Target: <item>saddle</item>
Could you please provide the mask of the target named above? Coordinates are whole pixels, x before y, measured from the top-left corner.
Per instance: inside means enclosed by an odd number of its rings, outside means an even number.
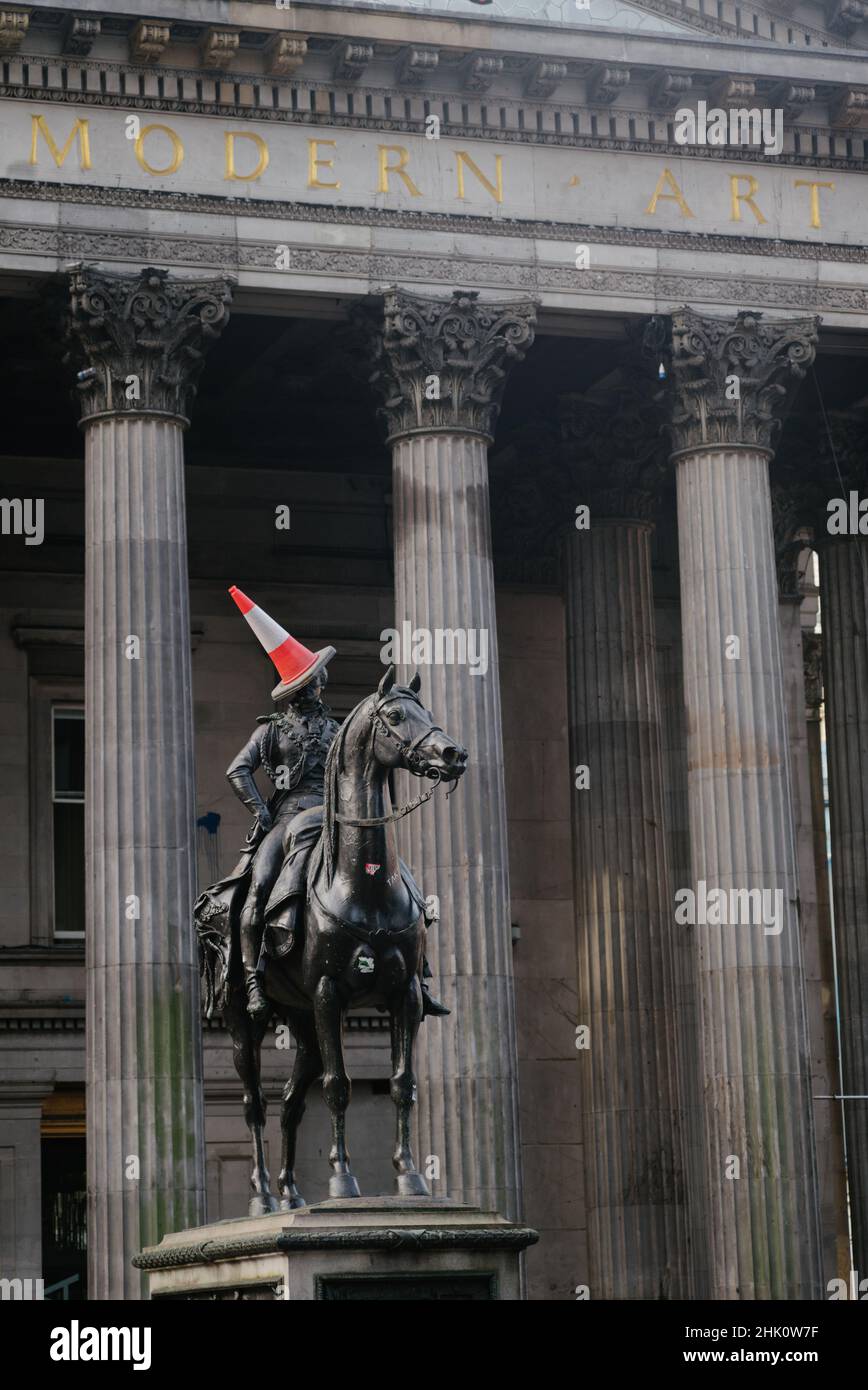
[[[317,806],[300,811],[288,825],[289,849],[265,909],[264,951],[272,958],[281,959],[287,956],[301,939],[311,855],[319,840],[323,821],[323,806]],[[400,859],[401,873],[411,897],[430,923],[426,902],[407,865]]]

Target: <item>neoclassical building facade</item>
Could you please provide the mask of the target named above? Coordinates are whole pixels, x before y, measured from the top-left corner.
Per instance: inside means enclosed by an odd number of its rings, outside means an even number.
[[[216,1021],[202,1030],[191,907],[198,890],[232,867],[249,824],[223,774],[268,702],[271,674],[225,591],[236,583],[307,646],[334,645],[327,700],[340,719],[381,679],[387,634],[404,634],[405,675],[417,665],[434,718],[469,748],[469,770],[448,805],[438,797],[403,823],[402,852],[441,913],[428,947],[436,990],[453,1016],[425,1022],[419,1047],[418,1147],[435,1192],[523,1219],[541,1232],[525,1269],[531,1299],[818,1299],[868,1264],[868,524],[859,505],[868,492],[867,7],[807,0],[589,0],[298,2],[175,0],[59,8],[38,2],[0,10],[0,297],[5,385],[0,582],[0,1276],[45,1279],[51,1297],[142,1298],[132,1256],[167,1232],[244,1212],[251,1159],[228,1036]],[[365,1192],[390,1191],[388,1035],[380,1016],[358,1012],[347,1026],[353,1160]],[[757,110],[778,119],[779,144],[681,140],[681,114]],[[309,1201],[325,1195],[327,1113],[314,1101],[298,1165]],[[293,1060],[277,1031],[264,1050],[272,1166],[279,1146],[276,1103]],[[451,636],[434,660],[413,634]]]

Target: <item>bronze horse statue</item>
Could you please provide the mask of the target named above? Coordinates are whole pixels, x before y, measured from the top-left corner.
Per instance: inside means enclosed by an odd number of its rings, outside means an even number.
[[[393,1159],[400,1196],[430,1196],[424,1177],[416,1168],[410,1141],[410,1119],[417,1092],[412,1053],[423,1010],[421,983],[427,926],[425,899],[397,853],[395,822],[428,800],[440,781],[455,785],[467,767],[467,752],[435,724],[419,698],[419,674],[405,687],[396,685],[394,667],[389,668],[375,693],[361,701],[347,717],[330,748],[326,764],[323,807],[300,812],[290,827],[292,839],[287,861],[266,907],[266,945],[263,956],[263,990],[273,1012],[259,1019],[249,1016],[240,959],[239,918],[245,887],[242,878],[223,881],[230,887],[203,893],[196,905],[206,1014],[220,1010],[232,1037],[235,1067],[244,1085],[244,1109],[253,1144],[251,1216],[304,1206],[295,1175],[296,1138],[310,1084],[321,1077],[332,1126],[330,1197],[348,1198],[360,1195],[346,1143],[345,1118],[352,1088],[343,1056],[342,1021],[349,1007],[373,1007],[389,1012],[392,1071],[390,1091],[397,1113],[397,1136]],[[270,1021],[275,1017],[287,1025],[296,1043],[295,1066],[283,1092],[280,1203],[271,1193],[263,1142],[266,1106],[260,1078],[260,1048]],[[403,807],[391,811],[387,776],[398,766],[435,782],[433,787]]]

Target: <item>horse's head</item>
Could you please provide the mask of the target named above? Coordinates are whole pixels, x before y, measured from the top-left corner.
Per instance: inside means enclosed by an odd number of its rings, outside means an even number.
[[[375,734],[373,747],[376,758],[385,768],[404,767],[413,774],[447,782],[456,782],[466,770],[468,751],[434,723],[432,713],[426,709],[419,698],[421,682],[418,672],[407,687],[395,685],[395,667],[391,665],[379,684],[374,705]]]

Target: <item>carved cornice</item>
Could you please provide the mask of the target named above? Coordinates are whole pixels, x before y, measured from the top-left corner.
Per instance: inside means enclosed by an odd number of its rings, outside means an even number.
[[[771,450],[794,390],[815,356],[819,322],[817,318],[784,321],[764,320],[759,313],[740,311],[733,319],[705,316],[685,307],[672,313],[672,346],[669,355],[673,380],[673,402],[670,429],[674,451],[711,447],[745,447]]]
[[[428,76],[439,66],[439,53],[437,49],[431,48],[410,47],[403,53],[399,68],[399,82],[411,87],[418,87],[424,84]]]
[[[678,106],[682,100],[686,99],[692,88],[692,75],[664,70],[658,74],[652,85],[649,96],[652,107],[668,111]]]
[[[602,66],[592,73],[588,86],[588,97],[591,104],[596,105],[611,105],[617,97],[628,85],[630,81],[630,70],[625,67],[614,67]]]
[[[568,69],[565,63],[539,59],[532,67],[526,79],[524,87],[525,94],[531,98],[546,99],[551,97],[560,83],[566,79],[568,73]]]
[[[4,7],[0,9],[0,54],[12,54],[17,53],[28,30],[30,17],[30,11],[23,9]]]
[[[62,40],[62,52],[66,55],[78,57],[87,56],[91,51],[93,44],[100,33],[101,21],[98,17],[93,17],[82,15],[70,15],[67,20],[64,29]]]
[[[202,67],[209,71],[225,71],[229,69],[240,48],[240,32],[230,29],[213,27],[208,29],[201,38],[200,55]]]
[[[813,104],[815,100],[815,89],[812,85],[796,84],[790,81],[785,81],[775,88],[770,99],[770,104],[775,108],[781,108],[787,121],[795,120],[805,108]]]
[[[745,103],[754,103],[756,96],[756,82],[752,79],[735,75],[722,78],[714,84],[711,91],[710,104],[727,109],[742,107]]]
[[[105,414],[157,414],[176,417],[186,424],[207,348],[220,335],[228,320],[233,281],[225,277],[209,280],[171,279],[167,270],[149,267],[131,275],[104,272],[80,263],[70,267],[71,300],[68,327],[72,360],[85,366],[77,373],[83,422]]]
[[[129,40],[129,54],[131,62],[150,65],[158,62],[169,44],[171,32],[169,25],[156,23],[151,21],[141,20],[131,34]]]
[[[334,76],[336,80],[347,82],[356,82],[361,78],[366,67],[373,61],[374,49],[372,44],[346,43],[341,45],[335,58],[334,67]]]
[[[384,325],[369,336],[376,368],[369,379],[383,397],[389,440],[422,433],[463,432],[492,439],[508,368],[522,359],[533,342],[537,305],[529,299],[497,303],[479,302],[478,292],[454,291],[449,299],[432,298],[393,287],[384,293]]]
[[[618,379],[588,393],[561,396],[558,400],[562,442],[562,462],[573,489],[575,503],[588,503],[594,517],[652,520],[662,484],[667,474],[668,455],[662,433],[666,420],[663,393],[651,376],[648,365],[633,361],[618,372]]]
[[[295,72],[304,62],[308,49],[308,40],[303,35],[276,35],[268,45],[266,51],[266,66],[269,74],[279,76],[288,76]]]
[[[475,53],[468,56],[462,67],[462,85],[466,91],[483,93],[489,90],[494,80],[502,74],[504,66],[504,59],[499,56],[482,53]]]
[[[851,88],[845,90],[832,114],[832,124],[851,128],[868,124],[868,88]]]

